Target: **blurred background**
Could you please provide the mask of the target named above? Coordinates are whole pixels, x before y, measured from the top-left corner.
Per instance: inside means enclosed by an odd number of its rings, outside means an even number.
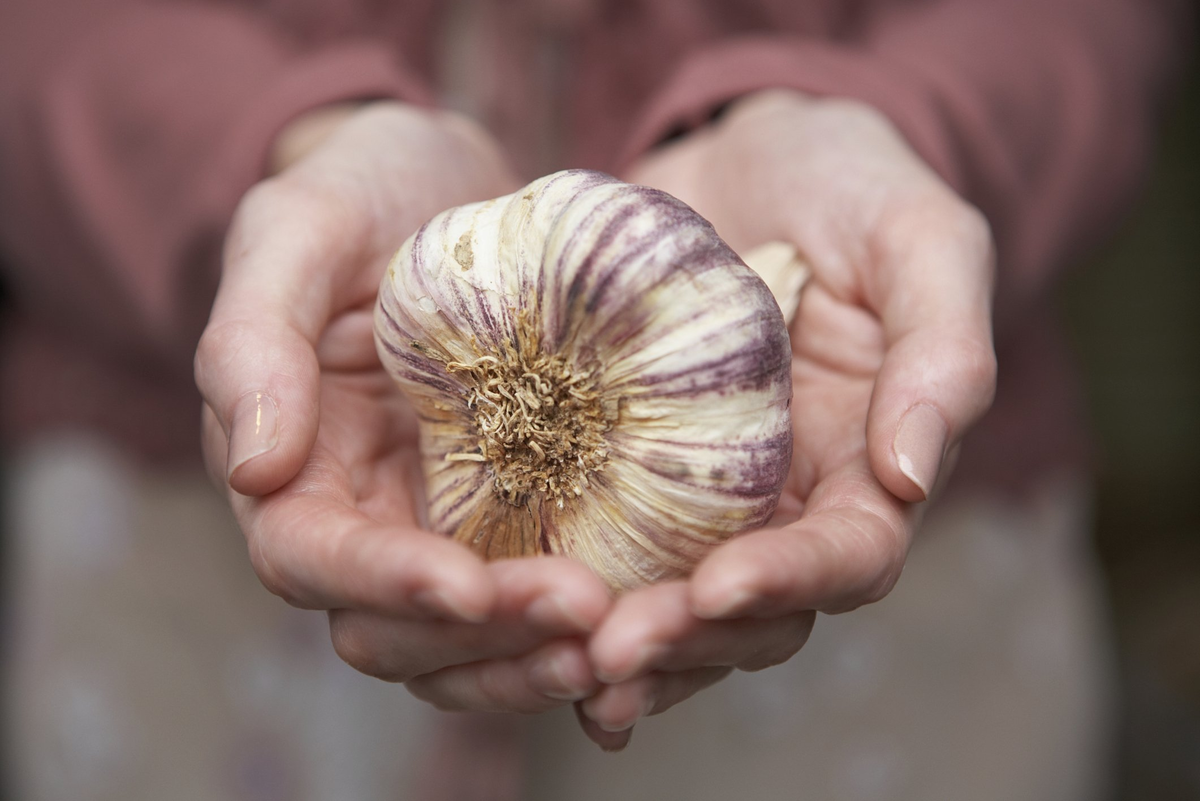
[[[1118,799],[1200,800],[1200,394],[1200,71],[1194,63],[1163,129],[1161,149],[1142,201],[1125,226],[1094,260],[1078,269],[1064,287],[1061,305],[1085,373],[1087,396],[1097,447],[1096,531],[1110,590],[1121,663],[1123,699]]]

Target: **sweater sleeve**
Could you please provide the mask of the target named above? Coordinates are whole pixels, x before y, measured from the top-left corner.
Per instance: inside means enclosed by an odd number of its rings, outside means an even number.
[[[429,92],[380,42],[346,40],[327,47],[302,47],[268,18],[228,4],[134,0],[7,0],[0,4],[0,237],[11,295],[23,312],[47,321],[61,333],[125,357],[186,366],[212,295],[224,230],[241,195],[263,175],[270,144],[279,130],[296,115],[329,102],[389,98],[427,103]]]
[[[1191,9],[1188,0],[932,0],[916,3],[873,3],[855,34],[834,42],[793,35],[766,35],[722,41],[690,55],[650,102],[623,152],[626,163],[670,133],[699,125],[730,100],[761,88],[786,87],[817,95],[856,98],[888,115],[918,153],[959,192],[983,211],[993,226],[1001,263],[998,313],[1006,317],[1044,293],[1052,272],[1114,224],[1134,193],[1145,170],[1153,140],[1156,110],[1185,50]]]

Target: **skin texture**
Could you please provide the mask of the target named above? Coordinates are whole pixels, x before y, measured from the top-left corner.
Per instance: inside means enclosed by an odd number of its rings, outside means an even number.
[[[883,597],[898,578],[924,501],[960,438],[990,405],[996,375],[991,333],[992,248],[984,219],[930,172],[883,116],[860,104],[772,90],[733,105],[719,121],[649,155],[622,178],[664,189],[694,206],[740,253],[772,239],[796,243],[814,270],[792,330],[795,454],[774,527],[741,536],[712,552],[688,581],[658,585],[611,600],[597,580],[578,565],[554,558],[484,564],[462,547],[420,530],[414,420],[381,371],[371,347],[369,311],[385,257],[424,219],[449,206],[510,191],[514,184],[484,136],[459,119],[385,104],[356,113],[299,161],[248,194],[230,235],[222,287],[195,364],[205,399],[206,453],[215,480],[228,487],[257,572],[268,588],[298,606],[329,609],[334,646],[348,663],[374,676],[404,682],[412,693],[442,708],[538,712],[573,700],[584,732],[606,750],[624,747],[638,718],[664,711],[736,670],[762,669],[789,659],[806,641],[817,611],[842,612]],[[254,438],[254,422],[277,419],[277,437]]]

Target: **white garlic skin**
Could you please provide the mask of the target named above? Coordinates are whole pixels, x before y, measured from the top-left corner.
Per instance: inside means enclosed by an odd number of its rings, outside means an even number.
[[[738,532],[765,525],[774,511],[791,462],[791,350],[785,321],[768,288],[692,209],[667,194],[588,171],[565,171],[538,180],[512,195],[444,211],[405,242],[388,267],[375,310],[376,342],[381,361],[417,410],[430,527],[474,547],[485,559],[557,553],[583,561],[617,592],[686,574],[711,549]],[[545,449],[572,442],[555,451],[566,476],[553,490],[536,490]],[[534,432],[535,453],[510,432]]]

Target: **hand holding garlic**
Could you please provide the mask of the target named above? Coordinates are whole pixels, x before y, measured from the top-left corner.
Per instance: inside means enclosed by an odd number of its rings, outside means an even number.
[[[772,240],[796,243],[814,271],[792,331],[795,450],[774,528],[749,533],[715,549],[691,578],[626,593],[613,608],[602,584],[577,563],[552,557],[483,563],[458,544],[419,531],[416,417],[383,374],[371,346],[370,307],[385,260],[403,237],[434,213],[466,201],[500,196],[513,185],[480,134],[455,124],[444,130],[419,113],[389,107],[359,114],[309,157],[248,196],[231,236],[221,292],[196,363],[206,402],[206,457],[217,479],[228,483],[259,574],[270,588],[297,605],[333,609],[331,624],[338,653],[364,672],[406,682],[411,692],[445,708],[535,711],[588,696],[580,719],[589,735],[606,746],[621,745],[639,715],[664,710],[736,668],[753,669],[785,660],[804,643],[816,610],[840,611],[883,596],[898,574],[918,515],[910,505],[931,490],[943,456],[990,402],[994,367],[990,343],[990,254],[985,226],[918,159],[884,119],[855,104],[767,92],[739,103],[716,125],[647,158],[627,179],[663,188],[696,207],[738,251]],[[531,366],[515,340],[510,353],[500,337],[496,353],[442,352],[442,366],[464,378],[463,402],[480,409],[507,374],[492,370],[511,355],[516,366]],[[442,454],[443,463],[458,470],[494,458],[480,427]],[[538,370],[520,370],[537,402],[563,397]],[[585,398],[595,391],[589,364],[561,379]],[[559,487],[564,509],[591,474],[585,458],[579,476]],[[492,485],[520,501],[527,489],[517,477]],[[599,432],[609,434],[611,408],[599,403]],[[585,654],[578,638],[599,626]],[[553,373],[580,363],[544,364]],[[594,670],[608,685],[598,694]]]
[[[515,185],[489,138],[461,118],[387,103],[358,110],[305,157],[246,195],[229,236],[220,291],[196,358],[197,381],[206,400],[204,446],[209,472],[226,489],[248,542],[251,560],[264,585],[296,606],[330,610],[330,629],[338,652],[349,664],[378,677],[406,681],[420,695],[422,683],[457,688],[431,699],[444,706],[535,711],[587,696],[596,687],[579,639],[596,625],[611,604],[604,586],[582,566],[564,559],[518,560],[487,565],[459,544],[423,530],[418,518],[422,501],[415,415],[380,367],[372,341],[371,312],[387,259],[417,226],[444,208],[505,193]],[[473,676],[517,685],[500,698],[460,679],[467,664]]]
[[[986,224],[924,165],[887,121],[869,108],[842,100],[817,100],[782,91],[761,93],[736,103],[719,122],[647,157],[627,179],[662,188],[693,206],[741,253],[770,240],[796,243],[812,269],[792,330],[794,456],[775,526],[732,539],[703,561],[689,581],[661,585],[623,595],[589,642],[589,656],[606,689],[582,704],[580,720],[589,736],[606,747],[620,747],[639,716],[661,712],[737,668],[753,670],[786,660],[804,644],[816,611],[842,612],[884,597],[899,575],[920,514],[918,505],[938,483],[946,455],[991,403],[995,371],[990,316],[992,258]]]
[[[897,579],[919,516],[919,502],[934,488],[945,456],[990,403],[995,367],[991,344],[991,249],[986,224],[922,163],[888,122],[870,109],[849,102],[812,100],[791,93],[770,92],[741,101],[716,125],[652,155],[636,168],[628,180],[662,188],[690,203],[744,254],[763,242],[792,241],[806,257],[813,274],[801,297],[791,344],[793,459],[773,526],[742,535],[715,549],[686,581],[671,581],[622,594],[587,644],[591,667],[606,686],[576,707],[587,735],[606,748],[621,748],[639,717],[664,711],[736,669],[758,670],[788,659],[805,643],[818,611],[841,612],[883,597]],[[467,695],[520,698],[530,674],[485,663],[461,666],[450,675],[426,675],[409,684],[423,698],[451,707]],[[441,454],[485,454],[484,428],[458,425],[457,445],[440,447]],[[447,372],[451,359],[411,358],[428,379]],[[419,309],[424,296],[429,316],[442,307],[430,294],[417,292],[410,299]],[[489,482],[459,482],[486,497]],[[454,404],[444,401],[438,423],[449,421]],[[404,353],[404,335],[391,339],[397,358]]]

